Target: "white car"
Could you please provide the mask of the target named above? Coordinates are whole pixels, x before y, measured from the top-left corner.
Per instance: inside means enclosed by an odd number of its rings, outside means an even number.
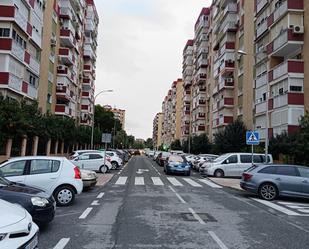
[[[77,151],[73,151],[69,156],[69,160],[72,160],[78,156],[84,154],[84,153],[95,152],[99,152],[96,150],[75,150]]]
[[[104,164],[104,152],[96,151],[98,152],[95,152],[85,153],[79,156],[72,160],[71,161],[72,163],[82,169],[97,171],[103,173],[103,174],[107,172],[112,169],[111,158],[108,156],[106,156]]]
[[[76,195],[81,193],[83,189],[83,183],[81,179],[81,174],[79,168],[73,165],[69,160],[64,157],[31,156],[33,157],[24,157],[12,158],[0,165],[0,174],[4,177],[11,181],[39,188],[43,190],[49,195],[53,195],[56,201],[58,206],[67,206],[73,203]]]
[[[3,249],[24,248],[31,249],[37,248],[38,242],[38,235],[39,229],[37,225],[33,222],[31,216],[25,209],[18,205],[9,203],[0,199],[0,248]]]
[[[123,164],[123,160],[119,157],[117,153],[113,151],[108,151],[106,152],[109,157],[110,155],[112,167],[114,169],[121,167]]]

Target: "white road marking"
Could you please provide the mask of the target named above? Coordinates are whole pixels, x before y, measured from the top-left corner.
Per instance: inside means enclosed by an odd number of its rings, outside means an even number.
[[[188,209],[192,214],[193,216],[200,224],[205,225],[206,224],[200,217],[192,208],[188,208]]]
[[[218,245],[221,249],[228,249],[226,246],[213,231],[209,231],[208,233]]]
[[[119,177],[115,184],[118,185],[125,185],[128,177]]]
[[[164,185],[160,178],[158,177],[151,177],[152,180],[155,186],[156,185],[163,186]]]
[[[91,206],[99,206],[100,205],[98,200],[94,200],[91,204]]]
[[[144,177],[135,177],[135,185],[144,185]]]
[[[265,205],[271,208],[286,214],[292,216],[300,216],[300,214],[283,207],[269,201],[253,198],[250,198],[253,200],[260,203]]]
[[[297,205],[308,206],[309,208],[309,203],[305,203],[291,202],[286,202],[281,201],[277,202],[277,203],[285,205]]]
[[[191,179],[187,178],[182,178],[182,179],[192,186],[195,187],[201,187],[203,186],[199,184]]]
[[[187,202],[173,189],[170,185],[169,187],[175,194],[180,201],[184,204]]]
[[[65,248],[65,246],[69,243],[70,239],[71,238],[62,238],[56,245],[53,249],[61,249]]]
[[[179,182],[176,178],[172,177],[167,177],[168,180],[172,185],[177,186],[183,186],[183,184]]]
[[[298,211],[304,213],[309,214],[309,209],[298,209]]]
[[[101,192],[103,193],[99,193],[97,197],[95,198],[100,199],[104,196],[104,194],[106,193]]]
[[[94,208],[87,208],[82,214],[79,218],[80,219],[85,219],[89,214],[92,210]]]
[[[209,180],[205,179],[199,179],[201,182],[213,188],[216,188],[220,189],[223,187],[221,186],[216,184]]]

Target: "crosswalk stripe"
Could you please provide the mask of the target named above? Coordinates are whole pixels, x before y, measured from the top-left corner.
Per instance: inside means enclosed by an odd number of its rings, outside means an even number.
[[[304,213],[309,214],[309,210],[307,209],[298,209],[298,211]]]
[[[135,177],[135,185],[144,185],[144,177]]]
[[[125,185],[128,177],[119,177],[115,184],[118,185]]]
[[[156,185],[163,186],[164,185],[160,178],[158,177],[151,177],[152,180],[155,186]]]
[[[192,186],[195,187],[201,187],[203,186],[199,184],[191,179],[187,178],[182,178],[182,179]]]
[[[176,178],[172,177],[167,177],[168,180],[172,185],[177,186],[183,186],[183,184],[179,182]]]
[[[221,186],[216,184],[208,180],[204,179],[199,179],[201,182],[213,188],[218,188],[218,189],[223,187]]]

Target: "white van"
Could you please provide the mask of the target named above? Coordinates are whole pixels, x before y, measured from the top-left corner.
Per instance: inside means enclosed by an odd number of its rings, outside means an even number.
[[[220,156],[211,162],[205,162],[201,167],[200,171],[202,175],[219,177],[223,177],[227,176],[232,177],[241,177],[243,172],[247,169],[252,166],[252,153],[228,153]],[[266,163],[265,154],[256,154],[256,152],[253,156],[253,162],[255,165],[264,164]],[[268,157],[267,164],[272,164],[273,160],[272,155],[269,154]]]

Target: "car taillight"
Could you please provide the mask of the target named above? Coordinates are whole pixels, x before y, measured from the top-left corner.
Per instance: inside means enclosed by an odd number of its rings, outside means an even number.
[[[110,162],[111,162],[111,158],[110,157],[106,157],[106,160]]]
[[[81,173],[79,168],[77,167],[75,167],[74,170],[74,174],[75,174],[74,178],[77,179],[81,179]]]
[[[244,181],[248,181],[252,178],[252,174],[247,173],[243,173],[243,175],[242,176]]]

